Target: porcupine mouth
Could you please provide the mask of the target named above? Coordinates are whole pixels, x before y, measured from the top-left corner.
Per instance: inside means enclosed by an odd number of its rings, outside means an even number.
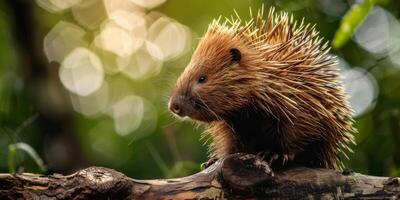
[[[202,101],[193,97],[183,96],[176,96],[171,98],[168,104],[169,111],[170,110],[176,116],[184,120],[188,118],[199,121],[204,122],[209,122],[213,121],[215,117],[213,118],[211,117],[215,116],[209,107]]]
[[[203,102],[197,99],[193,99],[195,100],[191,100],[191,101],[193,108],[193,113],[188,113],[188,115],[187,116],[195,120],[201,121],[204,122],[210,122],[216,119],[213,118],[212,112],[208,106]]]

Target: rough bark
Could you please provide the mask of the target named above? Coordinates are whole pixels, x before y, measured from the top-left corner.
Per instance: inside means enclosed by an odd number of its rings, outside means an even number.
[[[262,199],[383,199],[397,199],[400,195],[400,185],[399,178],[377,177],[364,175],[347,171],[343,172],[327,169],[315,169],[299,167],[273,173],[267,164],[254,155],[234,154],[221,159],[202,172],[183,178],[160,180],[138,180],[130,178],[114,170],[100,167],[91,167],[67,176],[56,174],[48,176],[27,173],[19,174],[0,174],[0,199],[136,199],[247,199],[251,198]]]

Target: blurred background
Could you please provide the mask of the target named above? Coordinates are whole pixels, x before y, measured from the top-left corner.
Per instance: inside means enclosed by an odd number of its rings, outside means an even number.
[[[332,42],[331,54],[338,56],[346,89],[349,95],[359,132],[356,136],[357,144],[349,160],[344,160],[347,167],[359,172],[373,175],[400,176],[400,3],[395,0],[246,0],[190,0],[7,0],[0,3],[0,172],[8,172],[69,173],[80,168],[95,165],[113,168],[135,178],[165,178],[185,176],[200,171],[199,165],[207,160],[207,150],[199,136],[203,128],[192,123],[179,121],[167,111],[168,96],[177,77],[189,61],[192,51],[214,17],[232,15],[234,8],[245,20],[249,15],[249,7],[256,11],[263,3],[267,9],[273,5],[278,10],[290,11],[300,21],[304,16],[306,22],[315,24],[323,37]]]

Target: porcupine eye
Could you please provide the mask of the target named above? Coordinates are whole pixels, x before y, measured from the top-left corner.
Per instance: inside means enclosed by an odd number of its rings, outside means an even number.
[[[197,82],[200,84],[202,84],[206,82],[207,80],[207,76],[205,75],[201,75],[198,80]]]
[[[236,48],[232,48],[231,50],[230,48],[231,59],[231,63],[236,63],[240,62],[241,58],[241,52]]]

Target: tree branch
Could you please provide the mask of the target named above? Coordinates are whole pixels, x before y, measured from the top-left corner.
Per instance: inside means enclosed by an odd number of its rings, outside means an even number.
[[[299,167],[273,173],[267,164],[254,155],[240,154],[234,154],[221,159],[202,172],[183,178],[159,180],[140,180],[132,179],[114,170],[100,167],[91,167],[67,176],[56,174],[48,176],[27,173],[19,174],[0,174],[0,199],[45,199],[49,198],[60,199],[221,199],[225,198],[230,199],[256,198],[303,199],[394,199],[400,197],[400,183],[399,178],[378,177],[364,175],[347,171],[343,172],[327,169],[315,169]]]

